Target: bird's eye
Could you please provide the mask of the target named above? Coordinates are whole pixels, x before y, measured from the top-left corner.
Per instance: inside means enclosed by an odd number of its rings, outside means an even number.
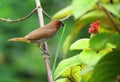
[[[64,26],[64,23],[62,22],[61,21],[60,26]]]

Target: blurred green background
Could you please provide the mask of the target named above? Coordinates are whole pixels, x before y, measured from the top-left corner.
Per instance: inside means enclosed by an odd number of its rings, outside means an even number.
[[[17,42],[8,42],[7,40],[14,37],[20,37],[25,35],[31,31],[39,27],[37,13],[35,13],[28,19],[24,21],[16,23],[8,23],[1,21],[0,22],[0,82],[47,82],[47,77],[46,70],[45,68],[43,59],[41,55],[41,51],[38,49],[36,44],[32,44]],[[36,7],[35,2],[35,0],[0,0],[0,17],[4,18],[17,19],[26,16],[30,11]],[[69,4],[70,4],[71,0],[41,0],[41,3],[46,12],[51,16],[53,16],[57,11],[66,6]],[[51,54],[51,67],[53,62],[52,60],[56,51],[56,50],[60,35],[62,31],[62,28],[61,28],[54,38],[48,41],[49,51]],[[67,30],[65,31],[65,35],[63,39],[63,42],[69,33],[70,35],[71,30],[72,30],[74,25],[74,21],[72,17],[66,21],[64,22],[68,25],[66,26]],[[44,16],[45,25],[46,24],[51,21],[46,17]],[[59,61],[62,57],[62,54],[59,58]]]

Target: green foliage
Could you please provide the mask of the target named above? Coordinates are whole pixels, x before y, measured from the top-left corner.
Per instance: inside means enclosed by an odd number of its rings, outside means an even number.
[[[77,1],[79,0],[73,0],[72,5],[73,14],[75,17],[75,19],[77,19],[83,15],[91,9],[92,9],[93,5],[96,5],[94,4],[98,1],[96,0],[86,0],[88,1],[82,0]]]
[[[114,81],[118,82],[120,81],[117,81],[117,78],[120,74],[120,58],[119,60],[120,56],[120,51],[114,51],[112,52],[111,52],[107,54],[100,60],[96,66],[92,75],[92,82],[116,82]]]
[[[118,17],[120,18],[120,13],[119,6],[120,8],[120,3],[117,3],[113,4],[103,4],[103,6],[113,14]],[[117,10],[118,10],[118,11],[117,12]]]
[[[42,54],[41,50],[38,49],[36,44],[29,44],[17,42],[15,43],[6,41],[9,39],[15,37],[21,37],[25,35],[31,31],[39,27],[38,21],[38,17],[37,13],[34,13],[30,18],[24,21],[16,23],[6,23],[2,21],[0,21],[0,82],[40,82],[47,82],[46,71],[43,59],[41,55]],[[30,13],[32,9],[33,9],[36,7],[35,2],[35,0],[17,0],[19,1],[13,0],[12,1],[6,0],[0,0],[0,17],[2,17],[10,19],[17,19],[25,16],[29,13]],[[45,0],[40,0],[41,2],[41,4],[47,13],[51,15],[54,13],[63,6],[59,6],[67,2],[64,2],[57,4],[58,6],[57,8],[55,3],[59,3],[58,2],[57,0],[54,4],[54,0],[47,1]],[[60,40],[56,38],[61,34],[61,31],[58,31],[60,32],[56,34],[55,38],[54,38],[48,42],[49,47],[50,45],[49,52],[53,54],[55,49],[56,49],[57,43]],[[48,18],[44,16],[45,25],[46,24],[51,21],[45,18]],[[68,25],[70,28],[72,27]],[[67,36],[66,34],[65,32],[65,36]],[[51,55],[51,56],[55,56],[53,55]],[[54,57],[50,57],[52,58]],[[52,60],[54,59],[50,59]],[[53,63],[52,61],[51,63]],[[50,4],[52,5],[49,5]]]
[[[96,53],[95,51],[91,50],[86,50],[82,51],[79,55],[80,55],[80,61],[84,64],[88,66],[92,66],[96,65],[96,64],[103,55],[107,53],[104,52],[102,52]]]
[[[84,24],[76,24],[74,29],[73,29],[71,34],[67,37],[63,45],[62,51],[63,49],[63,53],[65,56],[69,48],[71,43],[79,32],[83,27],[84,26],[86,25]]]
[[[70,47],[70,50],[78,50],[76,49],[80,50],[79,49],[89,48],[89,38],[86,38],[78,40],[77,41],[73,43]]]
[[[87,13],[80,18],[78,22],[81,23],[86,22],[90,23],[95,20],[97,19],[101,19],[100,18],[105,16],[104,12],[103,12],[100,10],[92,10],[91,12]]]
[[[61,79],[59,79],[54,82],[67,82],[67,79],[65,78]]]
[[[120,46],[120,34],[116,34],[106,33],[102,33],[97,35],[96,35],[91,38],[90,43],[90,47],[96,50],[101,50],[105,48],[109,48],[107,47],[111,48],[115,48],[116,46]],[[109,36],[109,37],[108,38],[108,36]],[[99,43],[99,44],[98,45],[98,43]]]
[[[61,35],[60,38],[56,52],[54,61],[52,70],[54,71],[55,69],[56,64],[59,54],[60,49],[61,47],[62,41],[66,27],[66,24],[64,27]]]
[[[56,18],[62,18],[68,16],[66,15],[71,15],[72,13],[72,11],[71,6],[69,6],[67,7],[62,9],[53,16],[54,20]]]
[[[61,76],[64,77],[68,78],[68,81],[70,77],[73,77],[76,82],[80,82],[82,78],[80,76],[79,78],[80,72],[80,68],[81,70],[80,66],[74,66],[70,68],[65,71]]]
[[[61,76],[64,72],[70,68],[76,65],[79,65],[81,63],[79,59],[79,55],[76,55],[76,56],[67,59],[62,60],[58,65],[55,71],[55,73],[54,73],[54,79],[57,79],[58,77]],[[69,73],[69,72],[68,72]],[[68,75],[69,75],[69,74]]]
[[[102,1],[96,0],[71,0],[73,1],[67,3],[66,1],[56,1],[51,0],[49,1],[41,0],[42,5],[45,10],[47,10],[48,14],[54,14],[52,13],[57,11],[54,11],[63,8],[60,10],[55,14],[53,16],[54,19],[60,19],[65,17],[69,15],[74,16],[67,19],[66,26],[67,31],[65,33],[62,50],[65,59],[61,60],[57,66],[54,73],[54,78],[55,82],[114,82],[118,80],[119,80],[120,73],[119,69],[120,69],[120,62],[119,58],[120,54],[119,55],[120,51],[120,35],[116,29],[115,30],[115,26],[120,30],[119,25],[120,27],[120,8],[119,10],[120,1],[118,0],[100,0]],[[40,81],[43,82],[47,82],[46,79],[44,63],[41,56],[39,56],[41,52],[36,48],[36,45],[30,45],[22,43],[17,43],[5,42],[9,38],[19,36],[23,36],[32,30],[38,27],[39,27],[38,22],[37,15],[33,15],[32,17],[27,20],[20,23],[13,24],[3,23],[5,22],[0,22],[0,73],[0,82],[36,82]],[[14,19],[22,17],[27,15],[35,6],[35,4],[33,0],[25,1],[19,1],[13,0],[11,1],[4,0],[0,1],[0,17],[2,17]],[[89,34],[88,31],[91,23],[97,20],[100,22],[99,29],[97,34]],[[57,42],[60,40],[61,30],[58,33],[58,35],[48,42],[50,51],[56,49]],[[104,7],[111,15],[110,17],[106,14],[102,7]],[[69,5],[65,7],[63,7],[65,3]],[[45,23],[47,23],[48,22],[45,17]],[[56,51],[61,50],[60,47]],[[23,75],[28,75],[29,77],[25,76]],[[51,4],[51,6],[48,5]],[[69,58],[66,57],[69,56]],[[109,18],[111,17],[112,19]],[[50,55],[53,56],[55,55]]]
[[[63,45],[63,53],[64,57],[65,57],[72,54],[70,53],[73,52],[71,58],[73,58],[76,56],[72,56],[74,55],[79,56],[79,64],[72,67],[66,64],[71,61],[68,60],[70,58],[63,60],[58,65],[56,70],[60,70],[58,71],[62,73],[56,73],[56,77],[58,74],[58,77],[64,78],[69,82],[68,77],[74,82],[117,82],[118,77],[116,74],[120,75],[119,74],[119,70],[117,68],[118,64],[120,66],[118,61],[120,52],[115,50],[120,50],[120,35],[116,29],[115,26],[119,29],[120,22],[119,17],[120,16],[119,9],[119,0],[109,1],[111,0],[100,0],[102,1],[94,0],[86,0],[88,1],[82,0],[73,0],[70,6],[65,8],[64,8],[56,14],[55,13],[55,18],[59,18],[60,17],[62,18],[68,15],[67,13],[71,12],[70,15],[73,15],[75,19],[74,27],[72,31],[66,39]],[[97,19],[100,23],[99,27],[98,32],[97,34],[92,34],[88,35],[88,25],[92,24],[92,22],[96,21]],[[81,74],[76,76],[79,78],[76,78],[72,75],[75,75],[71,72],[74,71],[76,70],[76,74],[77,73]],[[102,7],[104,7],[109,13],[110,11],[111,16],[109,17]],[[76,69],[71,69],[78,65],[80,68],[81,69],[74,68]],[[61,70],[60,68],[64,66],[65,65],[64,69],[66,69],[63,72],[63,67]],[[113,55],[109,57],[106,57],[110,55]],[[63,61],[67,60],[69,61],[65,62]],[[92,79],[91,81],[91,77],[92,75]],[[87,31],[84,30],[87,29]],[[67,81],[63,81],[66,82],[68,82]],[[115,60],[114,58],[115,56]],[[104,58],[104,62],[103,60]],[[102,79],[101,77],[102,75]]]

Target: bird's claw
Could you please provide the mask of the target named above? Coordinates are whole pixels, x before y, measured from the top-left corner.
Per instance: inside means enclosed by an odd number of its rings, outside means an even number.
[[[42,51],[45,53],[43,54],[50,55],[50,52],[46,50]]]
[[[41,48],[40,49],[42,52],[42,54],[50,55],[50,52]]]

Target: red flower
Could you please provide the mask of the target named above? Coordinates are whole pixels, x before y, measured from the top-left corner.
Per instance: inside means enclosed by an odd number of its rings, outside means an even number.
[[[99,25],[99,21],[98,20],[96,21],[91,24],[88,32],[91,34],[95,34],[98,33]]]

